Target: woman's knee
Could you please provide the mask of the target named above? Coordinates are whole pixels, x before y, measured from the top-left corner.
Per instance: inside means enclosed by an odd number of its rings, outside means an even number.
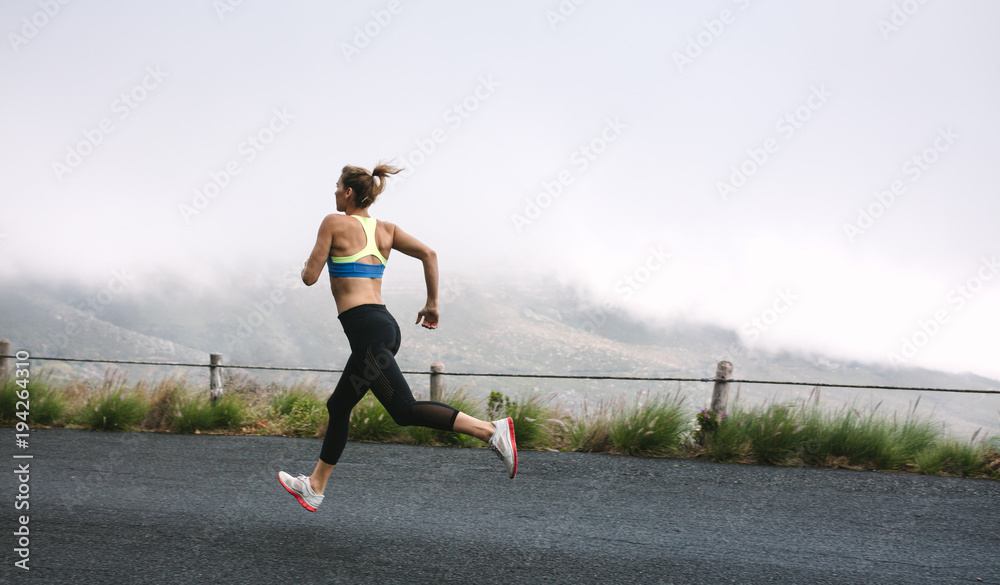
[[[346,416],[348,417],[353,409],[354,403],[353,401],[345,400],[343,396],[335,392],[331,395],[326,404],[327,409],[331,419],[341,418]]]
[[[410,408],[406,407],[392,407],[387,409],[387,411],[394,422],[400,427],[413,426],[416,424]]]

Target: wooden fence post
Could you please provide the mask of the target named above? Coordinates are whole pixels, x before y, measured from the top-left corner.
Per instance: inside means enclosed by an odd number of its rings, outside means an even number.
[[[223,389],[221,372],[222,360],[222,354],[216,353],[210,353],[210,401],[213,403],[223,395]]]
[[[443,402],[444,386],[443,374],[444,372],[444,364],[439,361],[435,361],[430,366],[430,401]]]
[[[713,395],[710,409],[718,415],[726,414],[726,410],[728,402],[729,386],[728,380],[730,379],[733,371],[733,364],[728,361],[720,361],[717,366],[716,379],[713,390]]]
[[[0,380],[6,379],[9,371],[9,365],[10,359],[6,357],[0,357]],[[11,355],[11,342],[7,339],[0,339],[0,356],[4,356]]]

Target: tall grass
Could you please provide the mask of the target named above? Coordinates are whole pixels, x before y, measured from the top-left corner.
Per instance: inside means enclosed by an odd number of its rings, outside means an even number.
[[[226,393],[213,403],[205,396],[188,397],[181,402],[172,423],[173,430],[182,433],[188,433],[222,429],[228,430],[237,428],[246,420],[248,412],[248,406],[245,399],[238,394]]]
[[[755,424],[755,418],[745,411],[734,408],[726,419],[713,432],[702,438],[704,446],[700,454],[708,460],[722,463],[739,462],[751,462],[750,445],[747,426]]]
[[[983,447],[968,443],[951,440],[943,440],[935,443],[916,454],[914,458],[914,467],[918,473],[935,475],[944,474],[965,477],[987,473],[986,457],[987,453]]]
[[[536,393],[521,395],[516,402],[512,402],[506,410],[506,415],[512,418],[516,442],[519,448],[526,449],[545,449],[552,448],[556,432],[552,427],[557,419],[556,414],[550,405],[555,395],[550,395],[543,397]]]
[[[186,378],[171,376],[155,384],[148,392],[149,400],[149,407],[142,422],[142,427],[151,430],[167,430],[172,428],[184,398],[188,395]]]
[[[647,393],[637,397],[635,403],[630,406],[619,405],[613,411],[609,434],[612,445],[616,450],[626,455],[663,456],[680,453],[693,426],[692,416],[683,405],[685,398],[678,393],[653,396]]]
[[[889,470],[1000,479],[1000,437],[962,442],[948,436],[940,425],[916,412],[919,400],[902,416],[849,405],[832,412],[812,404],[768,402],[748,409],[735,400],[728,415],[715,429],[700,435],[694,433],[696,410],[686,407],[682,394],[642,394],[634,400],[586,401],[572,412],[537,392],[524,394],[513,400],[496,392],[489,402],[470,397],[463,388],[445,391],[443,401],[474,417],[488,420],[512,416],[519,449],[552,449],[645,456],[697,456],[711,461]],[[170,377],[153,384],[128,384],[120,372],[109,369],[101,383],[74,381],[60,385],[50,383],[43,370],[31,379],[29,424],[79,426],[96,430],[148,430],[180,432],[233,432],[318,437],[324,434],[328,417],[323,392],[315,382],[284,386],[272,383],[264,386],[245,375],[227,378],[226,394],[212,405],[204,383],[190,383],[186,377]],[[390,441],[424,445],[485,446],[481,441],[461,434],[418,427],[399,428],[375,397],[368,393],[355,408],[350,418],[349,439],[363,441]],[[0,385],[0,424],[10,425],[20,421],[16,416],[19,387],[11,379]]]
[[[749,453],[755,462],[765,464],[782,464],[787,462],[803,444],[806,436],[799,434],[807,427],[790,407],[782,405],[771,405],[773,406],[755,413],[753,424],[747,424],[744,428],[749,445]]]
[[[269,402],[272,414],[279,416],[287,416],[291,414],[297,405],[301,404],[321,406],[325,406],[323,402],[311,389],[300,386],[292,386],[271,395]]]
[[[149,408],[149,401],[142,387],[138,386],[132,389],[126,388],[126,376],[119,371],[108,370],[100,390],[88,397],[81,411],[77,413],[76,421],[94,430],[113,431],[125,431],[137,429]]]
[[[394,441],[403,434],[402,427],[396,424],[383,405],[369,392],[359,401],[352,411],[350,419],[348,438],[355,441],[366,441],[371,442]]]
[[[251,425],[258,432],[264,434],[276,434],[303,437],[320,437],[324,434],[328,420],[328,411],[324,400],[318,396],[315,383],[307,384],[297,383],[289,387],[262,388],[244,379],[240,387],[245,389],[246,394],[257,399],[263,405],[258,408],[263,418]]]
[[[612,419],[612,407],[608,402],[600,401],[593,406],[584,398],[578,414],[570,414],[566,417],[568,422],[562,425],[564,430],[563,439],[567,449],[574,451],[607,453],[612,451],[614,447],[611,437]]]
[[[709,460],[724,462],[738,461],[750,463],[844,467],[859,469],[915,471],[961,475],[992,475],[986,463],[989,450],[982,445],[964,444],[947,438],[937,424],[930,420],[916,415],[916,403],[903,418],[878,413],[878,406],[865,413],[849,405],[836,412],[826,412],[812,405],[793,405],[772,404],[748,410],[736,406],[730,415],[708,439],[700,455]]]
[[[321,401],[312,402],[301,401],[295,403],[287,416],[283,420],[285,433],[292,436],[307,437],[322,437],[325,433],[327,426],[329,415],[327,408]]]
[[[41,373],[32,377],[20,379],[24,385],[18,384],[18,379],[12,376],[3,381],[0,391],[0,424],[15,424],[19,422],[25,422],[31,425],[52,425],[63,420],[67,412],[67,405],[60,392],[50,383],[49,378],[45,373]],[[26,422],[16,415],[18,411],[28,412]],[[18,406],[18,402],[26,403]]]
[[[933,444],[941,432],[931,420],[915,415],[919,399],[901,421],[896,414],[891,416],[878,414],[879,404],[865,414],[853,406],[846,406],[837,413],[825,413],[815,408],[808,409],[803,416],[808,433],[806,442],[800,449],[800,457],[807,464],[825,466],[836,465],[872,469],[902,469],[914,461],[916,455]]]

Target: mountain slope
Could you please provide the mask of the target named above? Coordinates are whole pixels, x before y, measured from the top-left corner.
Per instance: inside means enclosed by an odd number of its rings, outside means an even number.
[[[404,370],[427,371],[432,361],[443,361],[447,372],[469,372],[708,378],[714,376],[717,362],[724,359],[734,362],[734,378],[925,387],[1000,388],[1000,382],[977,376],[840,361],[817,355],[753,352],[741,345],[735,332],[704,324],[639,322],[622,312],[594,310],[572,289],[541,283],[499,285],[472,281],[443,291],[441,328],[432,332],[412,324],[424,298],[422,289],[386,286],[384,300],[402,327],[404,342],[397,359]],[[207,364],[209,352],[223,353],[225,364],[341,369],[349,351],[329,291],[318,285],[309,289],[287,277],[279,282],[242,284],[216,288],[179,285],[172,278],[142,291],[129,289],[110,298],[75,286],[32,283],[0,289],[0,336],[12,339],[15,349],[28,348],[34,356],[198,363]],[[824,388],[819,394],[831,406],[853,403],[865,407],[884,400],[883,409],[903,413],[921,396],[921,413],[932,413],[957,431],[970,432],[979,426],[996,433],[1000,396]],[[643,382],[467,377],[452,376],[447,382],[481,395],[495,389],[515,396],[536,386],[570,403],[589,397],[633,396],[638,390],[684,390],[695,408],[707,403],[712,388],[710,383]],[[732,389],[749,402],[802,400],[811,391],[810,387],[745,385]],[[100,377],[108,365],[45,362],[54,375]],[[163,377],[179,370],[154,366],[120,366],[132,379]],[[249,371],[263,380],[292,380],[301,373]],[[324,387],[333,387],[337,374],[310,374]],[[207,369],[182,369],[193,380],[207,380]],[[427,386],[425,376],[409,376],[416,392]]]

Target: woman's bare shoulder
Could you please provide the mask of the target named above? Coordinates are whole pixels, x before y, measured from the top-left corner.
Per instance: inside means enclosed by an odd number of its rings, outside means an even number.
[[[379,218],[377,221],[377,229],[383,233],[388,234],[391,238],[396,232],[397,226],[393,223]]]
[[[321,222],[321,225],[335,225],[340,222],[342,218],[347,217],[342,214],[332,213],[324,216]]]
[[[330,229],[338,230],[343,229],[347,226],[357,224],[358,221],[345,214],[339,213],[332,213],[324,217],[321,225],[326,226]]]

